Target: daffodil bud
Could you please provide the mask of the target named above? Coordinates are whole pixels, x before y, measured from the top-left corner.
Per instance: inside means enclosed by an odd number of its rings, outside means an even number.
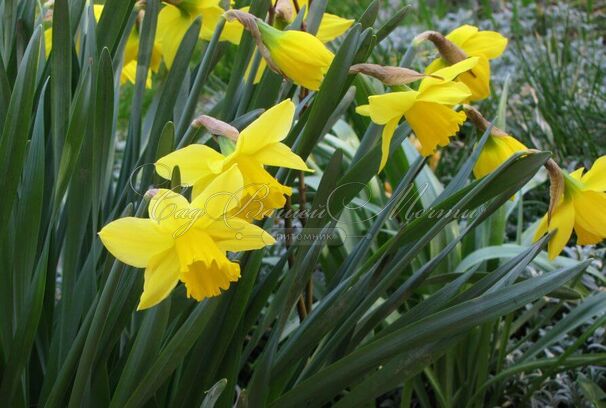
[[[239,135],[239,131],[234,127],[227,123],[215,118],[206,115],[202,115],[193,120],[191,126],[195,128],[204,127],[209,130],[210,134],[216,135],[223,136],[233,141],[237,141]]]
[[[467,54],[462,49],[446,38],[440,33],[433,31],[426,31],[417,36],[413,41],[413,45],[417,45],[424,40],[430,40],[436,47],[442,58],[451,65],[461,61],[467,58]]]
[[[548,218],[548,223],[550,223],[553,212],[557,205],[560,199],[564,193],[565,186],[564,177],[561,169],[553,159],[549,159],[545,164],[545,168],[547,169],[549,177],[550,183],[550,200],[548,212],[547,214]]]
[[[375,78],[389,86],[393,86],[404,85],[427,77],[429,76],[407,68],[388,66],[383,66],[376,64],[362,63],[364,64],[357,64],[350,67],[350,73],[361,73]]]
[[[294,6],[291,0],[278,0],[275,6],[275,17],[286,22],[292,22],[295,16],[295,11]]]

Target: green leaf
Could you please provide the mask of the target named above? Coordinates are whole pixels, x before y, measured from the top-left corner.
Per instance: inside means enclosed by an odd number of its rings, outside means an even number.
[[[227,379],[221,379],[206,392],[206,396],[201,404],[200,408],[213,408],[224,390],[227,383]]]
[[[535,278],[454,306],[446,310],[428,316],[424,319],[359,348],[350,354],[307,379],[273,402],[271,406],[312,405],[319,405],[369,370],[375,369],[402,350],[409,350],[422,345],[426,342],[449,338],[488,321],[517,309],[537,299],[562,285],[584,270],[589,262],[584,262],[578,266]]]
[[[72,92],[72,38],[70,30],[70,25],[69,4],[68,0],[59,0],[55,2],[53,13],[53,23],[51,61],[51,108],[53,152],[55,173],[59,172],[59,161],[61,157],[64,144],[67,137],[66,133],[70,116],[70,108]]]

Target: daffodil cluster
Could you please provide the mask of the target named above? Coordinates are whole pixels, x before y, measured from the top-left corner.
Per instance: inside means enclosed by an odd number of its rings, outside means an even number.
[[[285,196],[291,195],[291,188],[281,184],[266,170],[265,166],[283,167],[305,171],[310,171],[302,159],[282,143],[293,123],[295,106],[291,100],[286,100],[267,111],[238,135],[235,150],[226,156],[207,146],[195,144],[176,151],[158,160],[155,165],[159,175],[169,180],[175,168],[179,167],[182,183],[193,186],[191,203],[183,196],[173,191],[164,189],[152,190],[147,219],[128,217],[111,222],[98,233],[106,248],[119,260],[134,267],[145,268],[145,285],[138,309],[144,309],[155,305],[167,297],[180,280],[184,283],[188,296],[198,300],[218,295],[241,277],[239,265],[228,258],[227,253],[259,249],[275,242],[272,236],[250,221],[271,215],[274,210],[285,206]]]

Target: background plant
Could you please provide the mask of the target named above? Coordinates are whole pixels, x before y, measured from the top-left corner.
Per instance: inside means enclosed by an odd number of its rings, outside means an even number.
[[[308,97],[270,71],[257,86],[242,78],[255,48],[247,33],[238,48],[214,41],[202,44],[198,40],[199,21],[192,24],[181,45],[171,70],[161,70],[151,91],[145,88],[160,1],[147,0],[141,30],[137,78],[133,87],[119,85],[122,51],[129,28],[135,23],[134,1],[108,0],[97,24],[87,1],[54,1],[52,52],[47,60],[42,51],[44,14],[34,0],[5,0],[0,6],[2,20],[0,78],[0,147],[3,197],[0,214],[0,400],[15,406],[192,406],[322,406],[361,406],[388,399],[406,404],[457,406],[526,401],[535,389],[543,401],[557,394],[549,379],[579,366],[587,368],[570,403],[599,401],[606,355],[597,345],[602,340],[606,297],[597,289],[605,284],[599,261],[561,257],[550,264],[542,251],[548,238],[532,245],[521,214],[520,198],[509,201],[516,191],[529,192],[537,185],[539,170],[550,153],[517,154],[484,180],[468,181],[486,135],[469,135],[461,149],[465,154],[443,185],[407,140],[407,125],[400,125],[386,171],[376,177],[380,156],[380,128],[353,114],[354,99],[363,98],[375,84],[348,75],[349,66],[377,57],[387,37],[407,17],[407,9],[398,10],[383,21],[377,21],[379,1],[371,3],[366,10],[351,10],[358,23],[333,47],[337,55],[320,91]],[[280,170],[275,177],[298,188],[290,205],[314,209],[329,204],[332,216],[294,221],[295,231],[334,233],[338,238],[247,253],[241,257],[242,279],[222,296],[197,303],[186,299],[183,288],[154,309],[135,313],[143,282],[142,272],[116,262],[102,247],[96,234],[104,224],[123,215],[145,215],[144,191],[161,183],[147,164],[180,146],[197,141],[218,147],[215,139],[190,123],[198,113],[210,113],[242,129],[265,109],[290,96],[300,105],[298,120],[285,141],[317,171],[310,177]],[[476,210],[470,218],[457,219],[454,212],[407,217],[407,212],[433,209]],[[270,3],[252,0],[251,12],[263,17]],[[515,228],[513,243],[502,243],[508,219]],[[315,0],[310,13],[318,18],[328,2]],[[503,96],[492,101],[498,107],[513,99]],[[282,219],[269,220],[264,227],[285,225]],[[398,58],[408,47],[390,48]],[[499,121],[505,123],[505,109],[499,110]],[[402,192],[419,199],[400,200]]]

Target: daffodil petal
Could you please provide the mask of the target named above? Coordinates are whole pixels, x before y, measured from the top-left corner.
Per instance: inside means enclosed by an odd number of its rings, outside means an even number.
[[[590,170],[582,177],[582,181],[586,188],[596,191],[600,191],[601,192],[606,191],[606,156],[602,156],[596,160]]]
[[[382,125],[387,123],[396,118],[401,118],[414,104],[419,93],[415,91],[407,91],[403,92],[395,92],[378,95],[369,96],[369,110],[371,119],[374,123]]]
[[[480,58],[476,57],[471,57],[457,63],[438,70],[432,73],[433,77],[427,77],[422,80],[419,88],[419,92],[423,92],[430,87],[439,84],[449,81],[451,81],[461,74],[470,70],[478,64]]]
[[[478,61],[477,65],[469,71],[463,73],[459,76],[459,80],[469,87],[471,94],[470,101],[476,101],[484,99],[490,96],[490,66],[489,61],[482,56]]]
[[[168,68],[171,67],[181,42],[186,32],[195,19],[190,14],[181,10],[177,7],[169,4],[165,4],[158,16],[157,41]]]
[[[491,31],[480,31],[464,41],[461,47],[467,55],[476,56],[481,56],[490,59],[498,58],[503,53],[507,46],[508,42],[507,38],[497,32]]]
[[[275,243],[275,239],[263,229],[253,224],[239,218],[235,218],[231,217],[224,220],[217,221],[210,225],[206,229],[221,251],[233,251],[231,252],[256,250]]]
[[[478,33],[479,29],[477,27],[469,25],[462,25],[451,32],[445,37],[452,42],[460,47],[469,39]]]
[[[264,165],[288,168],[297,170],[308,171],[312,171],[298,155],[292,151],[289,147],[282,143],[275,143],[264,147],[254,154],[254,158]]]
[[[240,170],[237,165],[233,165],[228,169],[212,180],[195,198],[191,204],[191,208],[201,209],[205,215],[204,222],[209,223],[215,220],[221,220],[233,209],[238,206],[244,190],[243,178]]]
[[[135,267],[142,268],[147,266],[152,257],[169,249],[174,243],[170,236],[163,231],[156,223],[149,219],[130,217],[126,217],[110,222],[99,232],[99,236],[103,244],[114,257],[124,263]]]
[[[225,158],[222,154],[207,146],[198,144],[194,144],[175,151],[159,159],[155,164],[156,173],[165,179],[170,180],[175,167],[179,167],[181,182],[187,185],[193,185],[199,180],[207,177],[211,175],[215,175],[221,172]]]
[[[355,20],[351,19],[346,19],[333,14],[328,13],[324,13],[317,33],[316,35],[318,39],[324,43],[329,42],[337,38],[342,35],[351,27]]]
[[[448,65],[445,60],[441,58],[437,58],[428,65],[425,69],[425,73],[428,74],[432,74],[437,71],[441,69],[446,68]]]
[[[149,204],[148,211],[150,219],[158,225],[165,233],[170,235],[174,240],[190,222],[188,215],[190,214],[189,207],[189,202],[180,194],[174,191],[166,189],[157,189]]]
[[[598,235],[596,235],[586,230],[577,223],[575,223],[574,229],[577,235],[577,245],[594,245],[599,243],[605,238]]]
[[[573,204],[572,199],[564,199],[556,207],[552,215],[551,222],[549,226],[549,231],[557,230],[548,245],[548,255],[551,260],[555,259],[561,252],[569,240],[572,233],[575,222],[575,207]]]
[[[236,145],[236,151],[238,154],[253,155],[261,149],[269,145],[277,143],[285,139],[292,125],[295,111],[295,105],[289,98],[278,104],[266,111],[240,133]]]
[[[172,248],[153,257],[145,271],[144,278],[144,287],[137,310],[142,310],[150,308],[156,305],[168,297],[179,281],[179,262],[175,250]]]
[[[381,151],[381,160],[379,168],[379,172],[382,171],[386,164],[389,157],[391,142],[392,139],[399,122],[399,118],[395,118],[385,124],[382,132]]]
[[[471,96],[471,93],[468,87],[464,84],[460,82],[447,82],[445,83],[436,85],[428,88],[419,94],[417,99],[418,101],[431,102],[447,105],[453,105],[461,103]]]

